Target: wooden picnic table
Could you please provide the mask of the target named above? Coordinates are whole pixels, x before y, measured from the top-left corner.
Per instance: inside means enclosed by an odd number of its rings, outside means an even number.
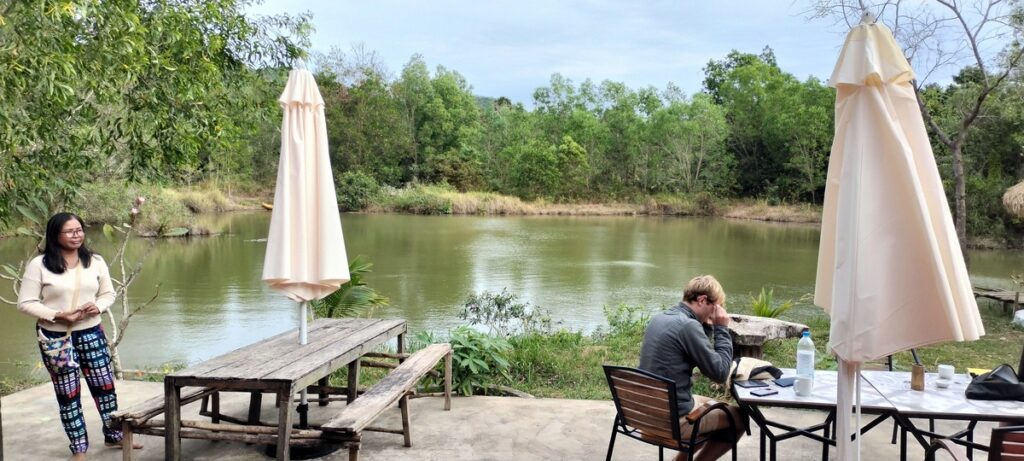
[[[405,320],[347,319],[318,319],[309,325],[308,344],[298,345],[298,330],[292,330],[214,358],[190,368],[170,374],[165,379],[165,459],[178,461],[181,455],[181,388],[194,386],[218,390],[251,392],[255,402],[263,392],[276,394],[279,411],[276,440],[278,460],[289,460],[289,445],[293,422],[293,395],[319,381],[322,387],[331,373],[345,366],[350,366],[350,376],[358,373],[358,358],[394,337],[398,337],[398,353],[404,353],[404,336],[408,328]],[[356,381],[349,378],[349,397],[353,399]]]

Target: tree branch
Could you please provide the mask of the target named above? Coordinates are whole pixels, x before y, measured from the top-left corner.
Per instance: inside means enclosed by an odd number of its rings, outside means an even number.
[[[925,121],[934,134],[940,139],[940,141],[948,147],[952,147],[953,142],[950,138],[933,119],[921,96],[921,90],[915,82],[914,86],[915,94],[920,110]]]

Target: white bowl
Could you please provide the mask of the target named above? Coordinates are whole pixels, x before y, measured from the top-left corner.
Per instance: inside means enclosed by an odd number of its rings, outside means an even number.
[[[935,385],[939,388],[944,389],[949,387],[952,381],[948,379],[944,379],[940,378],[935,380]]]

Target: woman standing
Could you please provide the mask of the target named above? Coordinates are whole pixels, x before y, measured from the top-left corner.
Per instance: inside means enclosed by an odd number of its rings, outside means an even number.
[[[19,291],[18,310],[38,318],[36,328],[44,363],[53,382],[62,423],[69,440],[73,460],[84,460],[89,445],[80,396],[81,386],[80,375],[84,377],[104,423],[103,430],[106,446],[120,447],[123,432],[112,426],[110,420],[117,407],[111,359],[100,315],[114,303],[115,295],[106,263],[100,256],[92,253],[84,244],[85,236],[81,218],[69,213],[58,213],[50,218],[46,228],[45,245],[42,254],[29,261]],[[71,345],[62,359],[58,359],[46,352],[42,341],[69,336]]]

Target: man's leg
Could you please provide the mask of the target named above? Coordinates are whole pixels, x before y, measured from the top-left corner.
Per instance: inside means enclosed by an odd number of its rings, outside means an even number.
[[[736,406],[727,406],[726,409],[736,425],[736,434],[729,433],[717,434],[721,437],[714,437],[700,447],[696,453],[695,461],[709,461],[716,460],[726,453],[732,448],[733,440],[738,440],[745,432],[747,425],[747,420]],[[715,410],[706,414],[700,421],[699,434],[706,434],[712,432],[720,431],[729,427],[729,418],[726,413],[720,410]],[[693,428],[683,416],[680,421],[683,437],[689,437]],[[698,408],[710,399],[694,394],[694,408]],[[676,461],[684,461],[687,456],[684,452],[676,456]]]

